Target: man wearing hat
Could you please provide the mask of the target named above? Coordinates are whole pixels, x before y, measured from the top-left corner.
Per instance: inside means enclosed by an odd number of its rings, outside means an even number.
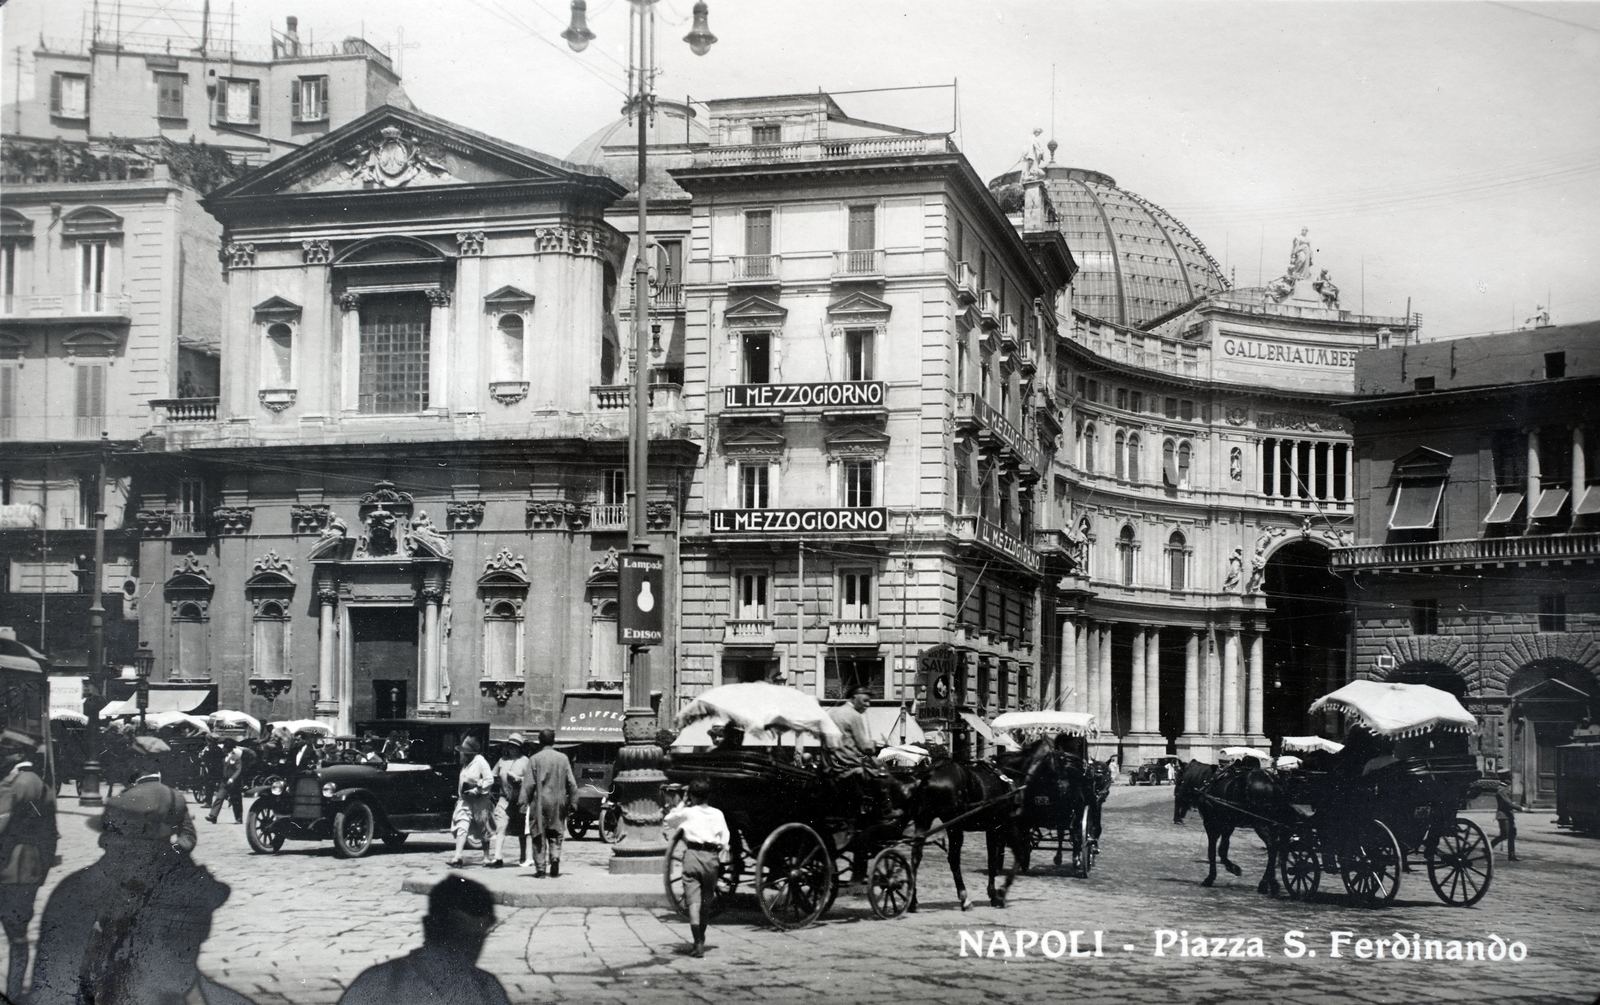
[[[545,728],[539,733],[540,750],[529,759],[522,778],[522,799],[527,811],[527,826],[531,843],[536,878],[545,876],[548,860],[548,875],[553,878],[558,877],[562,847],[568,815],[575,804],[577,787],[571,763],[567,756],[555,747],[555,731]]]
[[[496,802],[494,818],[496,827],[493,868],[503,864],[504,839],[509,835],[515,836],[519,842],[518,864],[523,867],[532,863],[527,854],[527,832],[520,794],[523,775],[528,761],[525,750],[527,745],[522,733],[512,733],[505,742],[504,752],[494,768],[500,794]]]
[[[148,797],[169,806],[174,817],[174,832],[171,836],[171,845],[175,850],[187,854],[193,851],[197,844],[197,829],[188,809],[186,797],[178,790],[163,783],[159,767],[161,758],[170,753],[170,746],[155,736],[140,736],[134,738],[129,747],[135,774],[133,780],[124,793],[130,794],[143,787]],[[220,809],[221,799],[214,804],[214,810]]]
[[[494,780],[494,773],[481,753],[481,746],[476,737],[468,735],[456,749],[462,766],[458,781],[458,799],[452,815],[452,828],[456,841],[454,854],[448,864],[455,866],[464,865],[462,855],[469,834],[475,834],[479,840],[487,842],[494,833],[492,791]],[[489,864],[490,856],[486,849],[484,859],[485,864]]]
[[[37,893],[54,859],[57,838],[55,797],[38,773],[34,756],[43,754],[43,748],[34,748],[32,738],[7,730],[0,734],[0,770],[6,773],[0,781],[0,918],[11,948],[5,995],[14,1002],[21,998],[29,951],[27,936]]]
[[[223,744],[226,752],[223,763],[223,793],[214,799],[208,817],[210,823],[217,824],[225,801],[231,807],[237,825],[243,821],[243,786],[246,764],[245,750],[233,739],[225,737]]]
[[[213,912],[228,898],[230,891],[187,855],[176,852],[175,840],[188,816],[182,797],[158,782],[145,781],[107,799],[103,814],[86,822],[100,834],[101,860],[64,878],[52,894],[43,913],[30,1005],[63,1005],[86,1002],[180,1003],[185,1001],[240,1002],[240,996],[210,983],[198,973],[196,963],[201,945],[209,934]]]
[[[461,876],[448,876],[429,891],[428,912],[423,919],[424,946],[402,957],[375,965],[359,975],[339,1000],[339,1005],[403,1005],[410,1002],[449,1003],[453,1005],[510,1005],[505,990],[496,977],[476,966],[484,943],[496,924],[493,896],[483,885]]]

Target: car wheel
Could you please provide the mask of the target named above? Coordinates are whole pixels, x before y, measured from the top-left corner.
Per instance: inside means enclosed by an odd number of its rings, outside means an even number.
[[[593,821],[590,817],[575,813],[568,817],[566,828],[569,837],[574,840],[582,840],[587,833]]]
[[[254,852],[262,854],[272,854],[278,852],[286,838],[275,826],[278,816],[275,810],[264,801],[259,800],[250,808],[246,821],[246,836],[248,844]]]
[[[603,810],[600,825],[600,839],[607,844],[615,844],[621,841],[625,834],[623,814],[620,807],[611,806]]]
[[[356,858],[363,856],[370,850],[374,836],[374,816],[370,807],[364,802],[357,800],[349,803],[335,814],[333,835],[336,851],[341,857]]]

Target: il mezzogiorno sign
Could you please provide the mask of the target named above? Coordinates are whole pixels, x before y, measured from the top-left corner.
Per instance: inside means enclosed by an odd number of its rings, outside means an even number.
[[[1353,367],[1356,350],[1324,347],[1299,346],[1280,343],[1232,338],[1223,338],[1222,345],[1224,354],[1234,358],[1314,366],[1337,367]]]
[[[713,510],[711,514],[711,533],[716,534],[763,534],[818,532],[843,533],[865,533],[882,532],[888,529],[887,513],[885,508],[834,508],[830,509],[763,509]]]
[[[797,384],[746,384],[725,386],[724,408],[729,409],[752,409],[828,407],[882,408],[885,403],[885,384],[879,380]]]

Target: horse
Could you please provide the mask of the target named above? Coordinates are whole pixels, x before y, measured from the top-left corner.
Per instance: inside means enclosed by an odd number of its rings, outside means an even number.
[[[1174,824],[1182,824],[1189,808],[1198,808],[1207,833],[1209,872],[1202,885],[1208,887],[1214,885],[1219,857],[1226,870],[1237,877],[1243,871],[1228,858],[1229,839],[1237,827],[1253,828],[1267,849],[1267,865],[1257,892],[1277,896],[1279,889],[1276,867],[1282,844],[1281,838],[1293,822],[1293,812],[1284,789],[1271,773],[1258,767],[1234,766],[1225,769],[1191,760],[1181,773],[1175,786]]]
[[[987,892],[991,906],[1004,908],[1017,864],[1025,869],[1030,850],[1029,835],[1014,798],[1017,788],[995,766],[985,763],[965,764],[946,757],[938,757],[925,769],[911,801],[911,818],[916,834],[913,840],[913,873],[919,869],[928,832],[935,818],[948,824],[947,855],[962,910],[969,910],[973,902],[966,889],[960,863],[965,833],[981,831],[986,836],[988,881]],[[1004,869],[1005,849],[1009,846],[1013,855],[1013,869]],[[1004,870],[1004,884],[997,887],[996,876]],[[917,910],[918,903],[914,892],[909,910]]]
[[[1053,739],[1041,738],[1002,763],[1002,769],[1011,775],[1023,792],[1022,814],[1028,826],[1056,832],[1055,867],[1061,866],[1067,834],[1072,834],[1078,864],[1083,867],[1085,857],[1091,854],[1088,846],[1097,844],[1100,834],[1101,807],[1110,785],[1101,786],[1095,763],[1088,758],[1086,738],[1062,735]],[[1087,826],[1078,832],[1080,820],[1086,807],[1088,811]],[[1023,858],[1021,870],[1027,872],[1029,862]]]

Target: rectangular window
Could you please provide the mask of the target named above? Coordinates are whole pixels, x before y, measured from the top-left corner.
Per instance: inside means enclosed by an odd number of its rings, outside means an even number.
[[[1567,632],[1566,618],[1567,608],[1565,595],[1540,595],[1539,600],[1538,631],[1543,632]]]
[[[253,636],[254,676],[266,678],[282,678],[290,676],[288,636],[290,622],[277,604],[267,604],[262,606],[268,613],[253,620]]]
[[[1438,635],[1438,601],[1434,599],[1416,599],[1411,602],[1410,609],[1411,630],[1414,635]]]
[[[760,571],[744,571],[737,576],[736,589],[736,613],[739,620],[765,620],[767,616],[767,594],[768,578],[767,573]]]
[[[75,366],[75,399],[74,410],[77,439],[99,439],[105,424],[105,364],[80,363]]]
[[[1566,367],[1565,351],[1544,353],[1544,369],[1546,379],[1556,379],[1565,377]]]
[[[770,349],[771,335],[766,332],[744,332],[741,337],[741,373],[742,383],[751,384],[764,384],[770,382]]]
[[[78,261],[79,311],[86,313],[99,312],[105,308],[104,298],[106,287],[106,258],[107,246],[105,242],[84,242],[79,245]]]
[[[752,145],[769,145],[781,143],[781,124],[761,124],[752,126]]]
[[[95,516],[99,506],[98,497],[98,479],[92,475],[83,475],[78,478],[78,527],[93,528],[95,524]]]
[[[1128,409],[1133,412],[1142,412],[1144,408],[1143,394],[1136,391],[1129,392]]]
[[[739,465],[740,507],[747,509],[764,509],[770,506],[769,485],[770,468],[766,463],[747,463]]]
[[[157,114],[159,118],[184,118],[184,89],[187,77],[180,73],[156,73],[155,78],[157,90],[158,107]]]
[[[841,573],[838,609],[838,618],[845,620],[870,620],[874,615],[873,572],[869,570],[848,570]]]
[[[87,119],[89,94],[88,77],[83,75],[60,73],[54,73],[51,79],[51,114],[60,118],[77,119]]]
[[[848,207],[848,222],[847,249],[853,251],[873,250],[876,246],[876,234],[875,229],[876,207],[871,205]]]
[[[291,101],[291,116],[294,121],[305,122],[321,121],[328,118],[327,94],[328,90],[328,78],[324,76],[298,78],[292,86]]]
[[[1161,414],[1170,419],[1176,419],[1178,416],[1178,398],[1167,398],[1162,400]]]
[[[958,219],[954,221],[954,257],[957,262],[965,262],[966,258],[965,253],[965,229],[963,223]]]
[[[16,366],[0,366],[0,438],[10,439],[15,437],[16,399]]]
[[[17,245],[13,243],[0,244],[0,293],[7,299],[3,311],[9,314],[14,309],[10,299],[17,294],[17,262],[18,254]]]
[[[1127,389],[1118,387],[1115,391],[1115,407],[1124,410],[1128,409],[1129,405],[1129,393]]]
[[[1496,433],[1493,446],[1493,464],[1497,490],[1503,492],[1509,490],[1523,491],[1526,487],[1528,442],[1525,434],[1512,430],[1503,430]]]
[[[852,381],[865,381],[873,379],[873,348],[874,332],[870,330],[852,330],[845,333],[845,379]]]
[[[1100,386],[1098,381],[1092,379],[1087,381],[1087,386],[1085,398],[1087,402],[1098,402],[1100,399]]]
[[[1195,414],[1194,401],[1185,399],[1180,401],[1179,418],[1183,421],[1193,421]]]
[[[873,460],[851,459],[842,462],[843,506],[848,507],[870,507],[874,505],[874,477],[876,464]]]
[[[750,256],[766,256],[772,254],[772,213],[769,209],[760,211],[750,211],[745,214],[745,255]]]
[[[627,474],[626,469],[609,469],[602,472],[601,479],[601,500],[604,505],[622,505],[626,503],[626,482]]]
[[[510,613],[512,605],[501,603],[484,622],[484,677],[491,680],[521,679],[522,675],[517,661],[517,645],[521,623]]]
[[[360,309],[358,408],[362,414],[403,414],[420,412],[429,407],[430,323],[430,305],[421,297],[397,297],[392,299],[375,299],[363,303]]]
[[[259,81],[251,79],[232,79],[226,78],[221,81],[217,91],[217,119],[221,122],[234,125],[256,125],[260,122],[259,101]]]

